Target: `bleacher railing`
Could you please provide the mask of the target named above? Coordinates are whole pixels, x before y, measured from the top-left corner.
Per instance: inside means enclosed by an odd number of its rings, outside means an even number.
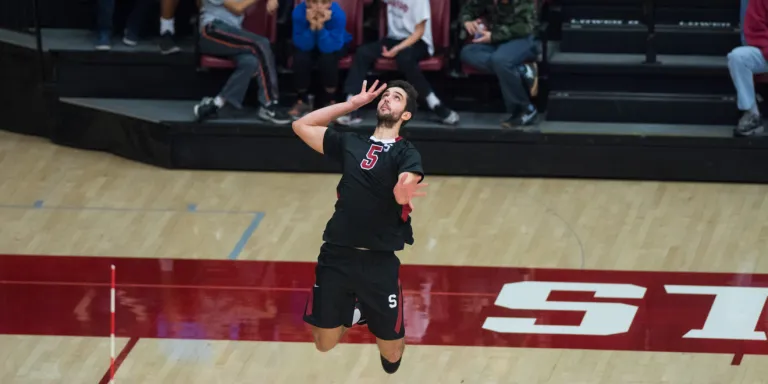
[[[655,29],[656,25],[656,0],[643,0],[643,11],[645,22],[647,29],[646,46],[645,59],[644,64],[660,64],[657,60],[656,34]]]
[[[42,84],[45,84],[47,80],[46,77],[45,65],[43,49],[41,25],[40,20],[40,7],[39,0],[32,0],[33,14],[33,22],[35,34],[37,49],[39,73]]]

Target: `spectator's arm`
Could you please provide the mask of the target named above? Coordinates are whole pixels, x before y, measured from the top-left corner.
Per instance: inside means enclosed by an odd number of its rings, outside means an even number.
[[[483,15],[485,6],[484,0],[468,0],[463,6],[459,14],[459,21],[462,25],[469,21],[473,21]]]
[[[411,46],[420,40],[423,36],[425,31],[426,25],[426,19],[416,25],[412,34],[404,40],[389,50],[398,53],[402,50]]]
[[[496,24],[492,26],[491,33],[491,43],[499,43],[514,39],[528,36],[533,33],[536,22],[536,10],[534,0],[528,0],[517,7],[514,14],[502,15],[501,14]]]
[[[315,32],[311,30],[309,22],[306,17],[306,3],[303,2],[294,8],[292,16],[293,26],[293,30],[292,37],[294,46],[303,51],[307,51],[312,50],[315,46],[315,41],[316,37]]]
[[[318,31],[318,48],[323,53],[330,53],[335,52],[341,49],[345,43],[344,39],[346,35],[346,16],[343,10],[335,3],[333,3],[332,10],[331,19],[326,22],[323,28]]]
[[[409,13],[407,17],[409,17],[411,22],[415,25],[414,30],[410,36],[389,50],[391,52],[395,55],[402,50],[411,46],[421,40],[425,32],[427,22],[431,17],[431,9],[429,1],[416,1]]]

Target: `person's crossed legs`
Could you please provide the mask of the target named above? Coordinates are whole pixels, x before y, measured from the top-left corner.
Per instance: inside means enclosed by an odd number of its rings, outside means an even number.
[[[763,132],[763,124],[757,104],[754,82],[754,75],[768,72],[768,63],[760,50],[756,47],[742,46],[734,49],[727,55],[729,71],[737,94],[737,104],[738,108],[743,114],[735,130],[735,135],[745,136],[754,135]]]

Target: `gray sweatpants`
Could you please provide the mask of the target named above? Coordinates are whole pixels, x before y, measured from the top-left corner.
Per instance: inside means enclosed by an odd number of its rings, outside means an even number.
[[[219,96],[234,106],[241,108],[252,77],[256,78],[259,89],[258,95],[260,103],[265,106],[275,103],[279,100],[275,59],[268,39],[217,20],[206,25],[202,28],[199,43],[200,52],[204,54],[232,59],[236,64],[236,68],[219,94]]]

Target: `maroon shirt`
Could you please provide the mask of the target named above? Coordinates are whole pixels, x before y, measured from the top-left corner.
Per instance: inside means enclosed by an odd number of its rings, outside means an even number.
[[[760,49],[764,57],[768,58],[768,0],[749,0],[743,28],[747,45]]]

